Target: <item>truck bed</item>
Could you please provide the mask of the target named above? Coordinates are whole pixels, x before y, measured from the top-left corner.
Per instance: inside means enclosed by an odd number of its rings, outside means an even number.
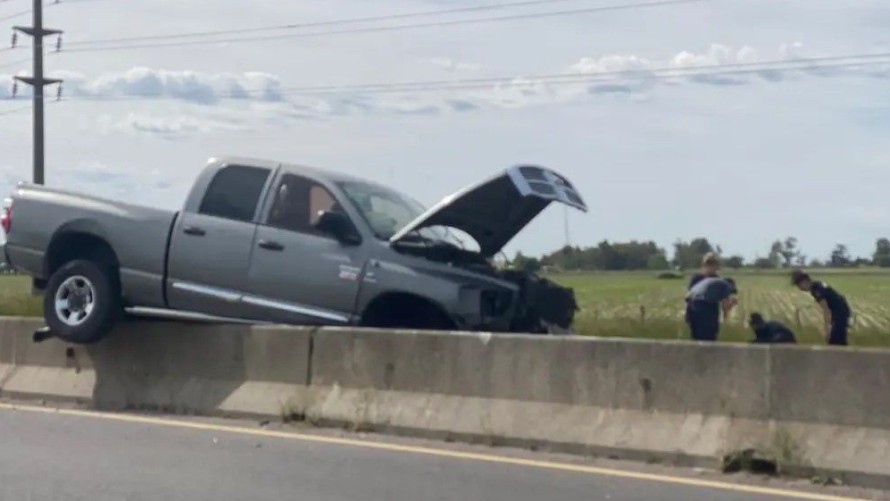
[[[5,250],[8,264],[32,276],[39,282],[48,279],[45,260],[79,243],[75,235],[91,235],[104,240],[115,252],[120,268],[120,275],[125,303],[149,307],[164,307],[164,280],[170,232],[178,214],[174,211],[163,210],[108,200],[76,192],[23,183],[12,193],[12,230],[8,236]]]

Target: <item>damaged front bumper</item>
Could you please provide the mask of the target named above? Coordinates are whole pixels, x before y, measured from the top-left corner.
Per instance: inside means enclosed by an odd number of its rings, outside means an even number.
[[[578,307],[573,289],[561,286],[550,280],[530,274],[515,272],[505,272],[505,278],[517,286],[515,290],[499,289],[474,290],[471,300],[476,306],[472,315],[462,316],[461,327],[466,330],[481,330],[495,332],[507,332],[541,334],[572,334],[572,328]]]
[[[511,330],[535,333],[562,334],[571,333],[575,315],[579,309],[573,289],[562,286],[548,279],[534,275],[524,275],[520,289],[520,309],[513,323]]]

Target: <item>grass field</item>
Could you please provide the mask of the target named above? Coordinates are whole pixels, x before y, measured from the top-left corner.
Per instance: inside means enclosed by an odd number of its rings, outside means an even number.
[[[576,330],[585,335],[679,339],[689,339],[688,328],[683,320],[683,299],[688,276],[681,279],[657,279],[654,273],[587,273],[555,275],[550,278],[575,289],[581,309],[576,318]],[[793,329],[801,343],[823,343],[818,328],[821,324],[821,312],[811,296],[791,286],[787,273],[742,271],[730,272],[723,273],[736,279],[739,291],[739,305],[721,328],[720,340],[742,342],[753,340],[753,334],[745,325],[748,314],[756,310],[769,319],[778,319]],[[890,273],[879,270],[821,270],[811,273],[816,280],[824,280],[846,296],[854,311],[850,343],[862,346],[890,346]]]
[[[37,316],[42,315],[42,310],[41,299],[30,295],[31,282],[29,277],[19,276],[2,275],[0,278],[0,315],[5,316]]]
[[[625,273],[587,273],[554,275],[550,278],[575,289],[581,309],[576,318],[576,331],[584,335],[673,339],[688,339],[688,329],[683,320],[683,298],[688,277],[680,279],[657,279],[653,272]],[[808,294],[800,292],[789,284],[787,273],[739,271],[725,274],[736,279],[739,290],[739,305],[721,328],[720,340],[742,342],[752,339],[753,335],[744,323],[750,311],[758,311],[768,318],[780,320],[794,330],[800,342],[822,344],[818,329],[821,319],[820,310]],[[822,270],[813,273],[814,278],[824,280],[846,295],[854,310],[853,325],[850,331],[851,344],[862,346],[890,346],[890,273],[879,270],[857,270],[849,271]],[[0,315],[41,316],[41,299],[29,296],[30,284],[28,277],[0,276]]]

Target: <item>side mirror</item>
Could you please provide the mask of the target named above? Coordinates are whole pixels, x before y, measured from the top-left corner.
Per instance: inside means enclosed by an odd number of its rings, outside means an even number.
[[[314,226],[319,231],[330,235],[334,237],[344,245],[357,245],[361,243],[361,238],[351,221],[344,213],[335,211],[319,211],[319,216],[317,221]]]

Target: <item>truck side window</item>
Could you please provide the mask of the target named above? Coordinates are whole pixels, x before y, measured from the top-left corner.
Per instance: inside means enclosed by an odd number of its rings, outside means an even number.
[[[333,195],[321,185],[308,179],[291,174],[284,174],[276,188],[275,197],[267,223],[271,226],[292,231],[320,235],[314,227],[320,211],[342,210]]]
[[[243,166],[228,166],[223,168],[218,172],[210,183],[201,204],[199,211],[202,214],[240,221],[248,222],[252,220],[256,211],[263,188],[270,173],[269,169]]]

